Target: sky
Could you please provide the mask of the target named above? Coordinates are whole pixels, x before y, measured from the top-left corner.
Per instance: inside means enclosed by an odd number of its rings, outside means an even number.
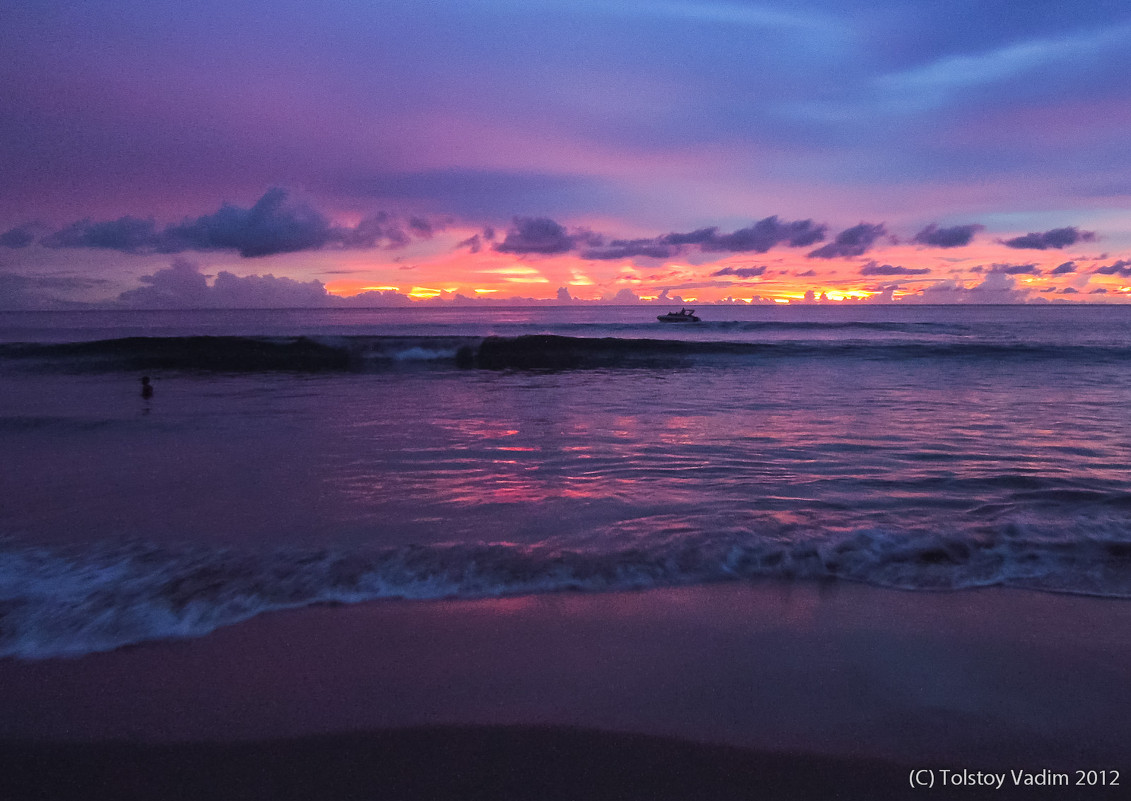
[[[0,308],[389,305],[419,302],[785,302],[1121,302],[1131,298],[1131,85],[1125,78],[1131,52],[1131,6],[1124,0],[1006,2],[1002,0],[840,0],[737,2],[585,0],[326,0],[322,3],[98,0],[79,3],[20,0],[0,14]]]

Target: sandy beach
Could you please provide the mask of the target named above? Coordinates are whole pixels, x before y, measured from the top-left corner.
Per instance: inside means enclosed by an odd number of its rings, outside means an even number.
[[[196,640],[159,642],[76,659],[0,662],[4,713],[0,728],[9,762],[26,766],[40,759],[65,768],[59,773],[125,782],[106,765],[141,764],[130,775],[176,776],[169,764],[218,765],[258,787],[273,774],[270,763],[321,770],[329,753],[363,771],[362,785],[386,781],[389,763],[418,777],[399,780],[407,797],[461,797],[449,784],[436,784],[437,766],[448,765],[445,776],[484,769],[500,782],[516,768],[579,790],[584,765],[597,771],[586,780],[622,798],[628,776],[710,775],[714,797],[732,797],[760,775],[791,797],[805,797],[812,780],[831,790],[851,775],[860,780],[848,797],[900,797],[909,792],[909,769],[1008,771],[1126,771],[1131,722],[1126,666],[1131,660],[1131,605],[1117,601],[996,589],[955,593],[908,593],[843,583],[794,585],[772,582],[599,595],[556,595],[467,602],[390,602],[269,614]],[[1059,787],[1057,798],[1115,796],[1120,787]],[[31,792],[35,779],[9,769],[10,792]],[[666,797],[691,797],[669,780]],[[977,787],[946,788],[967,795]]]

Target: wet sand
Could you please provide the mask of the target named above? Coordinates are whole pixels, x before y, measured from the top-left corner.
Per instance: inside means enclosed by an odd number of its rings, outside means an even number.
[[[766,797],[905,797],[911,768],[981,771],[1120,770],[1124,787],[1043,788],[1059,797],[1117,797],[1131,779],[1131,682],[1131,603],[998,589],[952,593],[908,593],[841,583],[822,585],[763,583],[596,595],[563,595],[466,602],[388,602],[266,615],[197,640],[154,643],[71,660],[0,661],[0,734],[6,763],[42,767],[5,771],[8,798],[28,793],[49,771],[56,781],[42,797],[157,797],[154,780],[190,787],[182,797],[212,797],[213,790],[182,779],[204,771],[250,791],[229,797],[312,797],[297,791],[330,781],[326,769],[352,779],[323,797],[469,797],[459,775],[499,791],[478,797],[556,797],[518,789],[554,786],[597,797],[689,797],[678,775],[702,787],[706,797],[738,797],[752,783],[777,790]],[[296,796],[255,793],[288,769]],[[361,788],[399,782],[397,793],[354,794]],[[59,780],[84,786],[86,795],[67,796]],[[956,797],[977,797],[966,787],[946,789]],[[630,785],[655,791],[626,796]]]

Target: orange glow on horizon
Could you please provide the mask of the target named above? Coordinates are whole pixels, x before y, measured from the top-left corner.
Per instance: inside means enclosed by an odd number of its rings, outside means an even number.
[[[407,295],[410,297],[420,299],[433,298],[443,294],[443,290],[414,286]]]
[[[501,302],[520,297],[553,303],[564,288],[572,300],[614,302],[624,289],[646,303],[757,303],[964,302],[972,300],[1070,302],[1092,301],[1125,302],[1131,297],[1126,275],[1098,272],[1121,259],[1084,244],[1062,250],[1031,250],[1010,248],[985,233],[963,248],[932,248],[910,242],[880,245],[860,256],[825,259],[809,257],[805,249],[775,248],[765,253],[682,253],[669,260],[633,258],[610,260],[582,259],[577,253],[513,255],[486,246],[476,251],[454,247],[457,238],[475,232],[452,229],[446,246],[434,240],[431,254],[414,255],[411,263],[389,252],[389,262],[374,263],[374,254],[337,254],[333,263],[327,254],[324,273],[353,273],[324,283],[327,293],[344,298],[366,292],[394,292],[416,301],[461,296]]]

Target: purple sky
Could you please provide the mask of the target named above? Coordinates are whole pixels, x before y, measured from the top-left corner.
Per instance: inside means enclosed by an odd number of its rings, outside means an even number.
[[[1013,298],[1117,296],[1131,250],[1131,83],[1125,78],[1131,50],[1131,7],[1124,1],[1003,3],[983,0],[842,0],[838,2],[621,2],[614,0],[464,0],[460,2],[43,2],[24,0],[5,9],[0,28],[0,298],[0,308],[112,300],[170,270],[319,281],[343,295],[370,288],[552,297],[560,285],[582,298],[629,289],[641,297],[682,286],[719,295],[772,297],[805,287],[858,292],[858,297],[976,289],[992,273]]]

